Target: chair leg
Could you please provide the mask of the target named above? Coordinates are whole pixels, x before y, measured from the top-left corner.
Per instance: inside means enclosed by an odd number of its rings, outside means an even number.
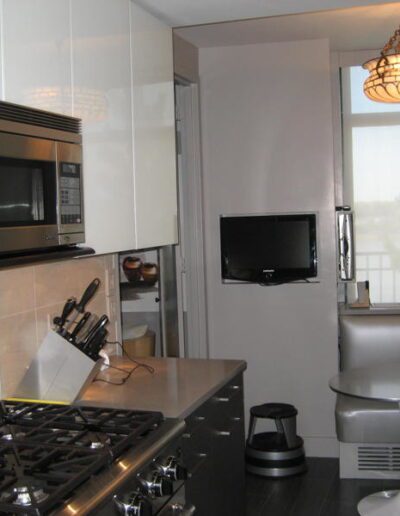
[[[253,438],[255,430],[256,422],[256,418],[252,415],[251,414],[250,418],[248,435],[247,442],[247,444],[251,445],[252,443]]]
[[[287,418],[282,418],[281,422],[285,436],[286,441],[288,449],[296,447],[297,443],[297,439],[296,422],[296,417],[291,417]]]

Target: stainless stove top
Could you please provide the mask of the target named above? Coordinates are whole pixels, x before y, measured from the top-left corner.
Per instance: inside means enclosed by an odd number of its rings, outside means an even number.
[[[173,420],[164,420],[161,413],[89,407],[29,403],[5,401],[0,405],[0,513],[33,515],[88,515],[119,490],[127,478],[139,471],[167,443],[182,432],[185,423]]]

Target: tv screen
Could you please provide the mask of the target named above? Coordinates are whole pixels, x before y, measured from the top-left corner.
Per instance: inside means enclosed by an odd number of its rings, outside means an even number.
[[[316,214],[271,215],[221,216],[220,221],[221,251],[222,280],[233,280],[262,283],[279,283],[305,279],[317,276]]]

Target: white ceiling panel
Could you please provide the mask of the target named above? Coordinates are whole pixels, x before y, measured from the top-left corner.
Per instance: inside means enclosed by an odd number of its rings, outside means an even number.
[[[208,47],[291,41],[310,39],[328,38],[330,42],[330,49],[337,51],[353,51],[360,50],[381,49],[400,24],[400,3],[390,3],[377,5],[291,15],[247,20],[182,28],[174,30],[179,36],[200,48]]]
[[[383,4],[387,2],[374,0],[135,0],[135,2],[161,18],[173,27],[196,25],[246,19],[308,12],[375,4]]]

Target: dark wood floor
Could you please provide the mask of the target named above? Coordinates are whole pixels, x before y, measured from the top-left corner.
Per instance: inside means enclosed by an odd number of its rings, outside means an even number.
[[[272,480],[248,474],[246,478],[247,516],[358,516],[357,504],[360,499],[374,492],[389,489],[400,489],[400,481],[360,480],[339,480],[339,467],[337,459],[319,458],[307,458],[308,472],[300,476],[278,480]]]

